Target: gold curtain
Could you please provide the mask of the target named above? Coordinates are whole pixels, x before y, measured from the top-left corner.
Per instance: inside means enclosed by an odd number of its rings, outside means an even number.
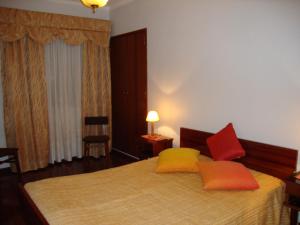
[[[13,9],[0,7],[0,40],[10,42],[21,39],[28,35],[33,40],[41,44],[45,44],[56,39],[62,39],[68,44],[78,45],[90,40],[96,45],[104,47],[109,47],[109,42],[111,25],[110,21],[104,20],[82,18],[80,17],[68,16],[57,14],[44,13]]]
[[[83,58],[83,67],[82,90],[82,128],[83,136],[96,134],[100,132],[107,132],[111,138],[111,84],[110,69],[109,48],[105,47],[101,47],[96,45],[92,41],[88,41],[84,43]],[[109,120],[109,125],[107,130],[100,130],[94,126],[84,126],[84,118],[87,116],[108,116]],[[99,146],[91,146],[90,149],[91,155],[98,157],[99,155]],[[100,154],[103,154],[103,146],[99,145],[101,149]]]
[[[86,116],[108,116],[110,122],[107,131],[111,137],[111,95],[109,49],[109,41],[111,25],[110,21],[85,18],[55,14],[35,12],[15,9],[5,8],[0,7],[0,39],[3,43],[3,56],[4,62],[3,66],[2,77],[4,96],[4,105],[6,137],[8,146],[19,147],[19,151],[22,171],[26,171],[44,167],[48,165],[48,159],[49,147],[47,99],[45,75],[44,54],[44,45],[56,39],[62,39],[65,43],[75,45],[84,44],[82,88],[82,119]],[[83,126],[83,135],[99,130],[85,130],[85,126]],[[92,151],[93,155],[97,156],[98,154]]]
[[[3,53],[2,79],[4,98],[4,116],[7,145],[9,147],[19,147],[20,162],[22,171],[27,171],[42,168],[48,165],[48,159],[49,147],[47,99],[46,84],[44,76],[45,72],[44,57],[44,49],[42,45],[28,38],[24,38],[20,40],[12,42],[3,42]]]

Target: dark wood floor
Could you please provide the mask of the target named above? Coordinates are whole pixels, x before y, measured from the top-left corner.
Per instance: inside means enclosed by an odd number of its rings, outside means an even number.
[[[26,214],[19,199],[17,184],[17,179],[16,175],[6,170],[0,170],[0,225],[31,225],[26,218]],[[61,176],[92,172],[100,170],[105,169],[106,166],[104,158],[94,159],[96,158],[89,158],[89,160],[75,159],[71,162],[65,162],[53,165],[46,168],[38,171],[30,172],[23,174],[23,178],[24,182],[29,182],[47,178]],[[112,152],[111,155],[112,163],[112,167],[119,166],[134,162],[135,160],[126,156],[116,152]]]

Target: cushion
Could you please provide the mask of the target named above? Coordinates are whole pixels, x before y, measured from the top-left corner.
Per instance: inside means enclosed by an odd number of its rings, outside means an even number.
[[[258,189],[259,185],[249,170],[243,165],[239,163],[230,161],[219,161],[205,162],[200,161],[198,164],[200,174],[204,183],[203,189],[208,190],[251,190]]]
[[[160,152],[159,157],[157,163],[156,172],[160,173],[171,172],[194,172],[196,173],[199,172],[197,162],[198,164],[200,152],[197,150],[189,148],[170,148]]]
[[[232,123],[229,123],[227,126],[220,131],[214,135],[213,135],[207,139],[207,144],[208,146],[213,159],[216,160],[230,160],[244,156],[245,156],[245,151],[242,147],[237,137],[234,129]]]

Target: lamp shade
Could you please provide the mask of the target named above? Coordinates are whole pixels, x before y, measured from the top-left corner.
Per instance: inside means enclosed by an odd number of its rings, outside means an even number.
[[[87,7],[92,8],[94,10],[96,8],[103,7],[107,4],[108,0],[81,0],[82,4],[86,6]]]
[[[149,111],[146,119],[147,122],[155,122],[159,121],[159,116],[157,112],[155,111]]]

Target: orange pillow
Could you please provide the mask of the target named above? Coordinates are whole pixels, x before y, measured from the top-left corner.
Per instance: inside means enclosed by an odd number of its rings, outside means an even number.
[[[198,166],[200,174],[204,183],[203,189],[208,190],[251,190],[258,189],[259,185],[253,176],[247,168],[243,165],[239,163],[230,161],[215,161],[213,162],[198,162]]]

